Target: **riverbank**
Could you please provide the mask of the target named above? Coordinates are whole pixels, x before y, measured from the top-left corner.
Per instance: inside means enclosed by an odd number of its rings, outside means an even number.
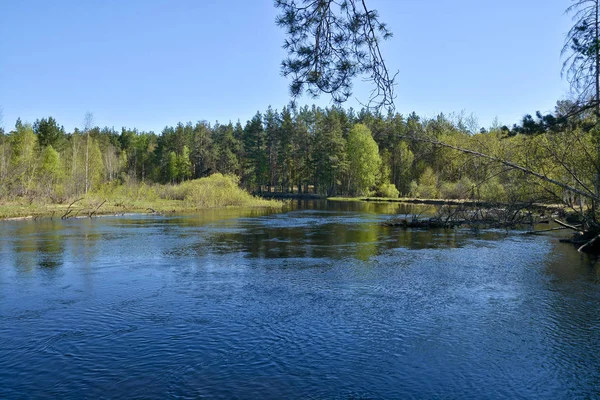
[[[412,204],[435,205],[465,206],[470,207],[480,207],[487,208],[507,206],[509,205],[513,207],[525,207],[545,209],[562,209],[563,205],[557,204],[531,203],[508,204],[508,203],[475,200],[455,199],[431,199],[409,198],[390,198],[368,197],[330,197],[326,200],[335,201],[339,201],[346,202],[350,201],[367,202],[388,202]]]
[[[91,217],[105,215],[139,214],[144,213],[161,214],[191,213],[208,209],[233,208],[281,208],[283,203],[275,201],[257,201],[242,205],[229,205],[210,207],[196,207],[184,201],[176,200],[151,201],[135,200],[116,200],[106,201],[93,197],[89,197],[77,202],[69,207],[70,203],[58,204],[27,204],[16,202],[0,203],[0,220],[13,220],[47,218],[61,218],[65,219],[72,218]]]
[[[160,214],[194,212],[207,209],[234,207],[261,208],[282,208],[284,203],[280,201],[265,199],[253,196],[239,187],[236,178],[227,175],[215,174],[209,177],[188,181],[175,185],[147,185],[143,184],[129,185],[104,185],[97,190],[87,195],[53,202],[43,198],[30,200],[22,198],[11,201],[0,201],[0,220],[15,219],[34,219],[46,217],[66,219],[70,218],[135,213],[151,213]]]

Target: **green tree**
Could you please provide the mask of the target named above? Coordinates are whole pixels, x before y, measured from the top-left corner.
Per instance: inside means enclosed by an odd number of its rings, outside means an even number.
[[[424,171],[419,178],[418,183],[416,187],[411,184],[412,187],[411,194],[412,195],[419,198],[434,199],[438,197],[439,192],[437,188],[438,181],[436,175],[431,167],[427,166]]]
[[[275,187],[280,178],[279,173],[279,162],[280,160],[278,155],[279,149],[279,142],[281,129],[280,128],[280,118],[277,110],[273,110],[270,105],[264,115],[263,121],[266,143],[266,154],[268,166],[268,176],[267,181],[268,191],[270,192],[272,187]]]
[[[237,137],[233,126],[230,122],[228,125],[220,125],[218,124],[213,128],[214,136],[213,142],[215,147],[216,165],[217,171],[226,174],[240,174],[239,156],[241,151],[241,142]]]
[[[246,187],[252,190],[257,189],[260,193],[264,184],[266,184],[268,179],[268,161],[266,147],[266,137],[262,121],[261,113],[257,113],[246,125],[244,129],[243,138],[244,160],[243,167],[245,171],[244,176],[244,183]]]
[[[38,138],[38,142],[41,147],[51,146],[56,149],[60,149],[65,134],[64,127],[58,125],[55,119],[51,117],[36,120],[33,125],[33,129]]]
[[[294,189],[292,187],[296,179],[298,173],[297,168],[297,163],[294,162],[294,158],[301,157],[301,154],[295,154],[294,148],[300,149],[296,141],[300,138],[297,132],[297,127],[288,108],[284,107],[281,114],[281,125],[278,130],[278,140],[277,163],[279,167],[279,172],[281,187],[281,191],[287,192]]]
[[[58,182],[61,177],[63,172],[59,154],[51,145],[47,145],[42,151],[40,158],[40,166],[38,174],[39,183],[48,196],[53,190],[57,189]]]
[[[213,141],[213,131],[208,123],[204,121],[200,121],[194,126],[189,125],[191,146],[191,153],[190,158],[192,162],[192,174],[197,178],[207,176],[216,170],[217,157],[215,153],[215,147]],[[183,151],[183,146],[176,151],[181,152]]]
[[[168,160],[166,172],[167,180],[174,184],[179,174],[178,167],[177,156],[175,152],[171,151],[168,155]]]
[[[177,159],[177,171],[178,177],[180,182],[184,181],[188,179],[192,176],[192,164],[190,160],[190,152],[188,147],[184,144],[181,155]]]
[[[4,190],[2,190],[6,187],[5,183],[7,176],[8,172],[9,146],[9,137],[5,134],[3,124],[3,111],[0,106],[0,197],[2,197]]]
[[[349,169],[348,190],[350,194],[364,195],[369,193],[369,190],[375,186],[380,168],[381,162],[377,144],[373,138],[369,129],[364,124],[356,124],[349,132],[347,149]]]
[[[84,133],[86,136],[85,161],[85,193],[87,194],[90,187],[89,171],[90,167],[89,153],[90,145],[90,132],[94,125],[94,118],[92,112],[86,112],[83,123],[84,127]]]
[[[346,154],[346,141],[343,136],[343,133],[339,111],[336,109],[330,109],[325,112],[317,111],[315,127],[313,153],[312,159],[314,171],[314,187],[316,193],[321,193],[331,196],[336,194],[341,183],[342,174],[346,172],[347,165]]]
[[[89,143],[85,145],[88,149],[88,191],[96,189],[103,181],[105,173],[105,167],[102,158],[102,154],[98,142],[95,137],[91,137]]]
[[[11,133],[11,142],[10,175],[14,178],[17,194],[24,195],[28,194],[29,189],[34,176],[36,163],[35,154],[35,149],[37,145],[37,139],[30,124],[24,124],[18,119],[15,127],[15,131]]]
[[[409,189],[414,159],[414,155],[413,153],[405,141],[398,141],[394,146],[391,152],[392,166],[391,165],[392,173],[392,181],[401,193],[408,194]]]

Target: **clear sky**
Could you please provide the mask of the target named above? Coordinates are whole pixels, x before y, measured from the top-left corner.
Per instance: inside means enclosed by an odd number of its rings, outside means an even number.
[[[86,111],[92,112],[97,125],[119,128],[123,126],[158,132],[166,125],[199,120],[226,122],[245,121],[269,105],[280,110],[289,100],[288,83],[280,74],[280,62],[285,54],[281,47],[284,35],[274,22],[277,11],[270,0],[20,0],[0,0],[0,102],[4,128],[12,128],[17,117],[33,123],[37,118],[52,116],[69,131],[82,125]],[[396,107],[403,115],[414,111],[423,116],[464,111],[476,114],[482,126],[489,126],[496,116],[502,124],[516,123],[526,112],[552,111],[556,100],[568,97],[568,85],[562,80],[560,51],[572,20],[563,11],[572,1],[565,0],[368,0],[367,4],[378,11],[395,35],[382,46],[389,69],[399,71]],[[367,100],[369,86],[357,80],[354,94],[358,99]],[[331,101],[324,95],[317,101],[305,96],[298,103],[327,106]],[[355,99],[345,105],[360,108]]]

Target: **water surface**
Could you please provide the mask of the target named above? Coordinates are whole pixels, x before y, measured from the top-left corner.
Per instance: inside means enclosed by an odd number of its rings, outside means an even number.
[[[558,242],[556,237],[531,237],[512,232],[456,230],[442,231],[407,230],[379,225],[396,213],[416,213],[428,210],[385,204],[302,202],[286,213],[261,210],[224,210],[184,216],[131,216],[59,221],[0,221],[0,398],[316,398],[436,398],[453,399],[534,398],[600,398],[600,301],[599,270],[594,260]]]

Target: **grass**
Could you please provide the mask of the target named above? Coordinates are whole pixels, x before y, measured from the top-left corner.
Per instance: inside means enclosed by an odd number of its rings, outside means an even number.
[[[153,212],[162,213],[182,213],[214,208],[239,207],[252,208],[279,208],[283,206],[282,202],[254,197],[239,187],[239,181],[237,177],[230,175],[215,174],[208,177],[185,182],[177,185],[161,185],[129,184],[125,185],[107,184],[92,192],[80,199],[74,198],[59,204],[48,203],[42,199],[31,201],[23,199],[7,202],[0,202],[0,219],[50,217],[62,217],[69,209],[70,203],[77,200],[71,207],[70,217],[106,214],[141,213]]]

